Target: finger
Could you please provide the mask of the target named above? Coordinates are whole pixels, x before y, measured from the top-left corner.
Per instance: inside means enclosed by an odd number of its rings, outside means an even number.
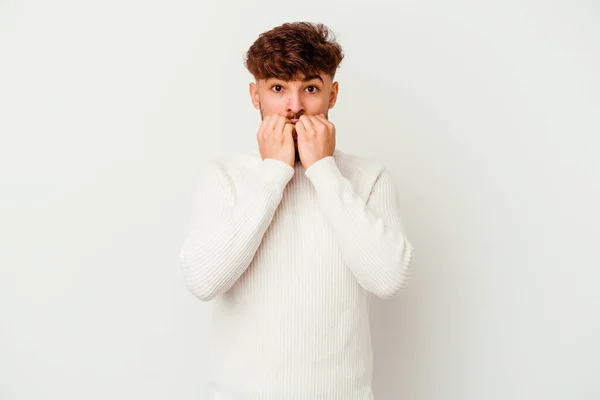
[[[320,119],[318,119],[316,115],[310,115],[309,118],[315,130],[321,126],[324,125]]]
[[[286,123],[284,127],[283,128],[283,134],[284,138],[293,140],[293,132],[295,128],[295,126],[294,125],[290,123]]]
[[[297,134],[296,125],[290,122],[286,125],[291,125],[292,132],[291,130],[291,132],[294,139],[297,138]]]
[[[260,138],[264,137],[269,125],[271,117],[269,116],[271,115],[267,115],[263,117],[261,124],[258,131],[257,136]]]
[[[306,135],[306,128],[304,124],[303,120],[300,120],[296,122],[295,127],[298,138],[303,137]]]
[[[335,133],[335,125],[332,123],[326,118],[321,114],[321,115],[315,117],[320,121],[328,128],[328,132],[331,133]]]
[[[263,132],[266,137],[271,136],[273,133],[275,125],[276,124],[278,115],[276,114],[272,114],[266,117],[266,119],[268,119],[265,124],[265,131]]]
[[[315,133],[329,134],[330,130],[330,127],[317,116],[315,114],[314,116],[310,116],[312,124],[314,125]]]
[[[276,119],[275,125],[274,128],[274,135],[279,136],[283,135],[284,133],[284,125],[286,125],[287,119],[288,118],[278,115]]]
[[[263,132],[265,129],[268,122],[268,116],[264,116],[262,120],[259,128],[257,134],[258,137],[261,137]]]
[[[319,114],[314,117],[324,124],[329,127],[331,127],[333,124],[328,120],[327,119],[323,114]]]
[[[310,116],[304,115],[300,116],[300,117],[298,122],[302,122],[306,132],[310,132],[310,131],[314,130],[314,125],[311,119],[310,120]]]

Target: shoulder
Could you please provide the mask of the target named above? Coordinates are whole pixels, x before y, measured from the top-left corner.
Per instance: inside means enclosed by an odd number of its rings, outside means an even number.
[[[381,161],[374,159],[350,154],[336,149],[333,155],[337,166],[343,176],[348,179],[361,197],[367,198],[381,175],[385,172],[385,166]]]
[[[207,160],[205,160],[203,168],[208,173],[234,178],[239,176],[243,176],[256,170],[261,167],[261,156],[257,153],[249,152],[235,154],[219,155],[213,157]]]
[[[215,155],[201,160],[196,177],[196,186],[198,191],[220,191],[227,199],[235,199],[240,189],[246,187],[242,182],[255,179],[256,172],[260,167],[260,156],[252,153],[240,153],[242,154]]]
[[[381,161],[374,159],[355,155],[344,152],[340,150],[336,149],[333,155],[337,165],[343,175],[350,179],[350,178],[359,180],[374,181],[384,171],[385,167]]]

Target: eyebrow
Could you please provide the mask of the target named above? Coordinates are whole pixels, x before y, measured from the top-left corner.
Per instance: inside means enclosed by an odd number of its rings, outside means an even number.
[[[312,75],[304,78],[302,81],[305,82],[310,81],[315,79],[319,79],[323,84],[324,82],[321,76],[317,74],[316,75]]]

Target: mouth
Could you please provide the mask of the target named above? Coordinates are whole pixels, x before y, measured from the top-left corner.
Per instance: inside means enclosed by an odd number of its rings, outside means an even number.
[[[292,124],[296,124],[299,120],[300,119],[291,119]]]

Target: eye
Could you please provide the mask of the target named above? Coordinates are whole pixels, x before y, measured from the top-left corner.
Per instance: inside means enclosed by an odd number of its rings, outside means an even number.
[[[310,93],[314,93],[318,91],[319,90],[317,86],[308,86],[307,89]],[[308,90],[312,88],[313,90]]]
[[[282,88],[283,89],[281,85],[275,85],[270,88],[276,92],[281,92]]]

